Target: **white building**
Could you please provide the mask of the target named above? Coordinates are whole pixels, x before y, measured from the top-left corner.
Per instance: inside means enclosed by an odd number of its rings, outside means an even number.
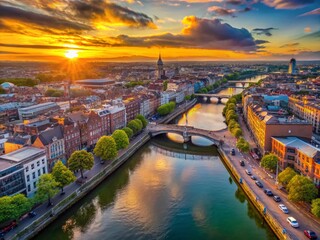
[[[0,162],[5,162],[11,164],[18,165],[23,167],[24,182],[26,187],[26,193],[27,197],[32,197],[35,193],[37,189],[37,184],[39,177],[43,174],[48,173],[47,164],[47,159],[45,150],[33,147],[25,147],[0,157]]]
[[[61,109],[60,108],[55,102],[46,102],[48,103],[43,103],[35,105],[29,107],[21,108],[18,109],[19,115],[20,120],[32,119],[40,115],[48,113],[49,114],[57,111]]]
[[[170,94],[166,92],[161,92],[160,101],[160,105],[165,105],[163,104],[169,103],[170,99]]]

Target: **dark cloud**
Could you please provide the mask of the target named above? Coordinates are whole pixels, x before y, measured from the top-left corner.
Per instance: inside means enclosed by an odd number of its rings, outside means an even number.
[[[265,40],[255,40],[255,42],[257,45],[266,44],[264,43],[269,43],[269,41]]]
[[[86,50],[82,48],[76,48],[60,46],[48,45],[36,45],[20,44],[10,44],[0,43],[0,46],[3,47],[21,48],[25,48],[38,49],[71,49]]]
[[[215,6],[213,6],[206,9],[210,12],[213,13],[218,16],[236,16],[233,14],[237,11],[234,9],[232,9]]]
[[[311,33],[297,39],[319,39],[320,41],[320,31],[316,31],[318,32]]]
[[[285,44],[279,47],[282,48],[291,47],[295,47],[299,45],[299,43],[297,42],[293,43],[291,43]]]
[[[309,4],[311,4],[315,2],[315,0],[263,0],[263,2],[267,5],[271,7],[273,7],[277,9],[294,9],[303,7]]]
[[[72,29],[73,30],[79,31],[88,30],[92,30],[92,27],[89,26],[81,23],[69,21],[70,20],[63,19],[56,17],[42,14],[29,11],[21,10],[23,9],[13,7],[0,5],[0,16],[2,20],[4,19],[15,20],[22,23],[27,23],[55,29],[64,30]]]
[[[270,33],[274,30],[277,30],[277,28],[269,27],[271,28],[256,28],[252,30],[252,32],[258,35],[272,36],[272,33]]]
[[[114,3],[105,2],[100,0],[90,0],[88,1],[73,1],[69,3],[70,7],[75,11],[75,16],[79,18],[88,19],[98,19],[102,21],[109,22],[109,23],[116,22],[124,23],[129,26],[136,27],[144,27],[157,28],[152,19],[152,18],[143,13],[136,12],[126,7],[121,6]]]
[[[153,47],[155,46],[164,47],[200,48],[205,49],[218,49],[242,51],[255,51],[257,48],[256,43],[252,36],[247,29],[241,28],[242,29],[235,28],[228,24],[222,23],[217,19],[204,19],[193,16],[184,17],[183,23],[187,25],[180,34],[173,34],[169,33],[158,35],[139,37],[132,37],[125,35],[121,35],[109,39],[109,43],[113,46],[132,46]]]

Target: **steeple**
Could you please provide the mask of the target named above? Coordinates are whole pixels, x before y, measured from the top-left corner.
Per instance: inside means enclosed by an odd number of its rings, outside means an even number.
[[[159,53],[159,58],[157,62],[157,65],[163,65],[163,63],[161,57],[161,53]]]

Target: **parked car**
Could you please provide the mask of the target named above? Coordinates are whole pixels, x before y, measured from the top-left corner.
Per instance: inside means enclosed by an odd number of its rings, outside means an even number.
[[[253,180],[257,180],[257,178],[253,175],[252,175],[249,177]]]
[[[273,194],[271,190],[267,189],[266,190],[265,188],[264,193],[269,196],[273,196]]]
[[[255,181],[255,183],[259,188],[263,188],[263,184],[259,181],[257,181],[259,180]]]
[[[233,147],[231,150],[231,155],[235,155],[235,149]]]
[[[287,208],[284,204],[280,204],[277,206],[281,209],[280,210],[286,214],[290,213],[289,212]]]
[[[3,234],[8,232],[13,229],[17,226],[17,223],[18,222],[14,221],[12,222],[1,230],[2,235]]]
[[[288,217],[287,220],[287,221],[292,227],[297,228],[299,227],[299,225],[296,219],[292,217]]]
[[[247,175],[251,176],[249,175],[252,175],[251,171],[248,169],[245,170],[245,173],[246,171]]]
[[[240,160],[240,164],[241,166],[245,166],[245,162],[242,160]]]
[[[316,233],[310,230],[304,230],[304,233],[307,238],[312,239],[312,240],[317,239],[317,237]]]
[[[36,216],[38,214],[34,211],[30,211],[28,214],[29,217],[32,218]]]
[[[282,199],[278,196],[276,194],[273,198],[275,202],[280,202],[281,200]]]

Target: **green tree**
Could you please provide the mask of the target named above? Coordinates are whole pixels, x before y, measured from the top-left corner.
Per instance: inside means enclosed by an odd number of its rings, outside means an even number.
[[[121,130],[115,130],[112,135],[112,137],[114,140],[115,141],[117,150],[123,149],[128,147],[129,143],[129,139],[125,131]]]
[[[291,179],[297,175],[299,175],[294,171],[295,170],[289,167],[288,167],[278,175],[278,182],[281,183],[281,184],[286,186],[291,180]]]
[[[248,142],[242,137],[239,137],[237,141],[236,146],[240,151],[245,153],[249,152],[250,147]]]
[[[146,127],[148,124],[148,122],[144,116],[140,114],[139,113],[136,117],[136,119],[138,119],[142,122],[143,126],[143,128],[147,128]]]
[[[104,161],[109,160],[111,160],[117,157],[118,152],[117,151],[117,145],[114,138],[110,136],[102,136],[98,141],[94,149],[94,154],[99,157]],[[125,133],[125,132],[122,131],[125,136],[127,137]],[[118,135],[117,132],[116,135]]]
[[[262,167],[271,171],[275,171],[276,170],[279,159],[276,155],[272,154],[267,154],[269,155],[266,155],[261,159],[261,163],[260,164]]]
[[[242,136],[242,130],[239,128],[236,128],[232,129],[232,131],[233,136],[235,136],[236,138],[240,138],[238,137]]]
[[[318,198],[313,200],[312,201],[311,210],[312,214],[319,218],[320,218],[320,198]]]
[[[227,110],[235,110],[236,106],[234,103],[231,103],[227,104]]]
[[[64,193],[64,187],[68,185],[76,180],[76,178],[73,172],[71,171],[59,160],[55,164],[52,171],[52,175],[57,183],[58,183],[62,193]]]
[[[169,107],[169,106],[165,104],[160,106],[159,106],[157,110],[157,113],[162,116],[166,115],[170,112]]]
[[[27,212],[31,210],[32,205],[31,201],[22,194],[16,194],[18,195],[10,196],[5,196],[0,198],[0,223],[9,221],[10,220],[16,220],[22,215]]]
[[[133,130],[132,129],[128,127],[124,127],[122,130],[126,133],[129,139],[131,139],[131,138],[133,135]]]
[[[167,90],[168,80],[165,80],[163,83],[163,91],[166,91]]]
[[[143,129],[143,125],[142,121],[138,119],[134,119],[134,120],[139,126],[139,132]]]
[[[140,130],[140,126],[138,122],[134,120],[131,120],[127,125],[127,127],[131,129],[132,130],[134,135],[138,133],[141,129]]]
[[[57,194],[59,190],[58,189],[59,183],[55,181],[54,177],[50,174],[44,174],[40,176],[40,177],[37,184],[37,190],[35,198],[40,202],[45,202],[43,201],[48,200],[48,206],[52,205],[51,200],[52,197]]]
[[[94,158],[92,154],[87,152],[86,150],[80,150],[72,153],[72,154],[68,160],[68,165],[70,170],[73,171],[80,170],[81,174],[82,179],[83,177],[83,170],[90,170],[94,165]]]
[[[317,189],[312,181],[308,178],[304,176],[300,175],[295,175],[297,176],[293,177],[287,186],[287,191],[288,189],[289,194],[288,196],[290,200],[297,202],[297,201],[310,202],[314,199],[316,198],[318,192]]]

